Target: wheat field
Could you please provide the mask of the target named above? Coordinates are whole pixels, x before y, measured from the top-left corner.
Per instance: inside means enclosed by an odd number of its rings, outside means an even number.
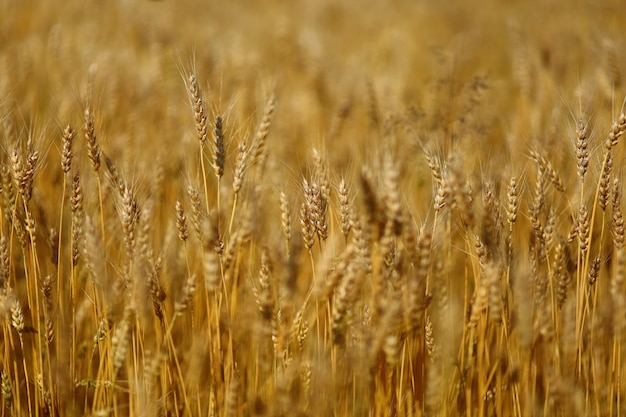
[[[191,0],[37,1],[0,0],[0,277],[1,416],[533,416],[626,416],[626,255],[622,197],[625,153],[626,12],[620,1],[457,1],[394,0],[390,1],[275,0],[216,2]]]

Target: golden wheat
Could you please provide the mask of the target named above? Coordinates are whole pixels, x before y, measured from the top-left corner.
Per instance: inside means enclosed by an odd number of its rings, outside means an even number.
[[[61,416],[517,416],[626,415],[624,307],[626,267],[622,188],[626,125],[623,101],[626,62],[623,6],[617,2],[533,2],[429,3],[400,0],[391,5],[374,2],[242,2],[196,5],[192,0],[86,4],[75,2],[0,2],[0,211],[0,415]]]

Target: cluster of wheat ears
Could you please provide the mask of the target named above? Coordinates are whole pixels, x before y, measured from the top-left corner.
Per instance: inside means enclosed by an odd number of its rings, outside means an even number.
[[[525,40],[524,30],[514,25],[501,62],[477,40],[450,41],[450,51],[427,55],[439,63],[432,80],[415,79],[403,69],[414,49],[397,50],[397,32],[381,32],[357,62],[359,68],[341,79],[337,55],[320,53],[311,39],[283,21],[270,48],[259,50],[281,63],[274,73],[237,41],[205,53],[199,45],[188,60],[162,52],[169,39],[155,29],[123,33],[150,53],[133,59],[134,44],[122,46],[109,31],[117,52],[85,58],[87,82],[65,83],[78,65],[63,62],[82,48],[79,38],[63,38],[64,32],[89,36],[92,25],[63,29],[26,7],[0,5],[0,12],[12,18],[0,24],[0,43],[7,41],[6,53],[0,50],[0,343],[0,416],[445,416],[626,415],[626,272],[626,255],[622,192],[626,118],[621,99],[620,39],[596,41],[598,62]],[[24,35],[32,19],[49,28],[46,42]],[[332,28],[345,10],[338,6],[319,19]],[[122,70],[108,60],[139,65],[138,75]],[[492,76],[471,55],[485,58],[495,69]],[[398,63],[397,81],[380,69]],[[460,12],[444,9],[438,12],[455,22]],[[100,4],[103,18],[119,16]],[[412,30],[393,14],[401,30]]]

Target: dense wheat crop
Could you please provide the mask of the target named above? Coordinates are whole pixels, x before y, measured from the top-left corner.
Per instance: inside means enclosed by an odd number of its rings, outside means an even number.
[[[626,255],[622,198],[625,152],[626,11],[620,1],[380,1],[282,0],[203,2],[190,0],[32,1],[0,0],[0,362],[2,416],[519,416],[626,415]]]

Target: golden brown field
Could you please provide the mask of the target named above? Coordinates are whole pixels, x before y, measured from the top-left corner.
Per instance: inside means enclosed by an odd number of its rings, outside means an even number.
[[[626,254],[622,198],[626,141],[626,11],[620,1],[409,1],[278,0],[210,2],[189,0],[33,1],[0,0],[0,282],[1,416],[617,416],[626,416]]]

